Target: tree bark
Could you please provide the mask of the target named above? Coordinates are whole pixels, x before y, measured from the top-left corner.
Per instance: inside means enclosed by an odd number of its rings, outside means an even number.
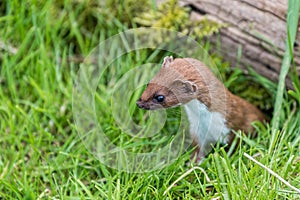
[[[280,72],[281,62],[285,51],[286,31],[286,20],[288,0],[202,0],[179,0],[179,3],[184,6],[190,6],[192,9],[191,16],[191,20],[196,20],[205,17],[218,22],[228,24],[226,28],[221,29],[219,36],[210,38],[212,43],[220,42],[221,52],[225,59],[229,61],[234,65],[240,66],[244,68],[249,65],[257,72],[273,81],[277,81]],[[294,45],[294,61],[298,67],[300,64],[300,35],[298,32],[296,41]],[[299,25],[297,30],[300,31]],[[300,74],[299,68],[297,73]]]

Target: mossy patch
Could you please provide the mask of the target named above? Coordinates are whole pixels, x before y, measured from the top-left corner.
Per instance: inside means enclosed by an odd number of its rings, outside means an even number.
[[[148,27],[165,28],[174,30],[179,31],[184,34],[188,35],[194,38],[198,38],[208,37],[215,33],[218,33],[220,29],[227,25],[221,24],[210,20],[206,18],[201,19],[196,21],[190,20],[190,7],[183,7],[178,5],[178,0],[168,0],[159,5],[156,9],[149,9],[145,12],[138,16],[133,19],[134,22],[141,26]]]

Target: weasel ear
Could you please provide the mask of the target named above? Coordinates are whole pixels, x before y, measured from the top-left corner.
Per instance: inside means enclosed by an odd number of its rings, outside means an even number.
[[[195,94],[198,90],[198,86],[194,83],[190,81],[186,81],[178,79],[177,79],[173,82],[172,87],[172,89],[179,90],[181,92],[182,92],[190,94]]]
[[[171,62],[173,62],[173,57],[171,56],[166,56],[164,59],[162,66],[163,67],[168,67]]]

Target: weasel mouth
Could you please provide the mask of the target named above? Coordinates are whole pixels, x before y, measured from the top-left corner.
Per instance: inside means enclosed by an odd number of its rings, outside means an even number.
[[[145,105],[144,103],[139,100],[136,102],[136,105],[140,108],[147,110],[150,110],[150,106]]]
[[[138,100],[137,102],[136,100],[136,105],[140,108],[146,110],[155,110],[162,109],[165,108],[161,105],[154,104],[146,102],[147,103],[142,102]]]
[[[150,104],[150,105],[147,103],[145,103],[138,101],[137,100],[136,105],[140,108],[146,110],[154,110],[163,109],[165,108],[161,105]]]

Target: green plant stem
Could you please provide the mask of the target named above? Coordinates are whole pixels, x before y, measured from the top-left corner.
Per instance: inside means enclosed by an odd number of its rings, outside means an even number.
[[[272,123],[272,139],[275,137],[276,133],[279,128],[280,117],[281,113],[281,109],[283,101],[283,97],[285,86],[285,80],[289,70],[291,61],[293,56],[293,45],[295,41],[297,31],[300,2],[299,0],[289,0],[288,8],[287,23],[287,31],[286,48],[280,71],[279,82],[277,90],[274,112]],[[271,144],[270,149],[271,151],[273,144],[272,146]]]

